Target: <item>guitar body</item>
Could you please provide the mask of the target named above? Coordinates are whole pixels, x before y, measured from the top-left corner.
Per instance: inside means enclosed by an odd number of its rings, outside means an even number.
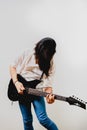
[[[12,80],[12,78],[9,83],[8,88],[7,94],[9,99],[12,101],[19,101],[25,103],[30,102],[39,97],[34,95],[29,94],[28,95],[26,91],[23,92],[23,95],[22,95],[18,93],[16,88]],[[30,81],[26,81],[21,75],[17,74],[18,81],[20,81],[23,85],[25,88],[31,88],[35,89],[37,84],[38,84],[42,81],[40,80],[36,80],[38,79]]]

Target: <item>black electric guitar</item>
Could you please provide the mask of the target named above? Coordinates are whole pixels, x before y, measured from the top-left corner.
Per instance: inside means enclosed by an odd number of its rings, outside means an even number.
[[[38,97],[41,96],[45,97],[50,93],[40,91],[36,89],[35,90],[36,85],[40,83],[42,81],[40,80],[26,81],[22,76],[18,74],[17,77],[18,77],[18,81],[22,82],[25,88],[23,95],[19,94],[18,93],[14,84],[13,83],[12,78],[10,81],[8,86],[8,90],[7,95],[8,93],[8,98],[12,101],[19,101],[17,100],[24,102],[32,101],[36,98],[40,98]],[[75,105],[80,107],[84,109],[86,109],[86,102],[85,102],[82,100],[74,96],[67,97],[54,94],[54,98],[57,100],[59,100],[67,102],[71,105]]]

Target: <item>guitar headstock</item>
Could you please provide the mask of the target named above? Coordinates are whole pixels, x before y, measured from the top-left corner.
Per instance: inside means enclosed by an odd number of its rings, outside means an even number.
[[[71,105],[75,105],[84,109],[86,109],[86,102],[85,102],[77,97],[76,98],[73,94],[73,96],[71,96],[67,98],[67,102]]]

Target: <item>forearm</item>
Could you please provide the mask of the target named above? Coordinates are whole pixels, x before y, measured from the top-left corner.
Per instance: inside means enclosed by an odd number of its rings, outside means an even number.
[[[17,72],[15,67],[11,66],[10,67],[10,74],[14,84],[18,81],[17,76]]]

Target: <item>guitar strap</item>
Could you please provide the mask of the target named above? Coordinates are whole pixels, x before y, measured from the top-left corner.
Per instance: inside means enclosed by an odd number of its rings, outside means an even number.
[[[44,72],[42,72],[40,79],[40,81],[43,77]]]

